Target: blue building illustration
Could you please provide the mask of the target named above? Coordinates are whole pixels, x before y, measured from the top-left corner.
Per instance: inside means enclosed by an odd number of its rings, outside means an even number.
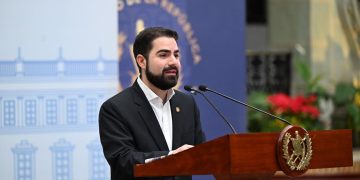
[[[80,180],[84,179],[95,180],[104,180],[110,178],[108,165],[103,155],[98,133],[98,114],[101,104],[108,98],[118,92],[118,63],[116,59],[104,59],[100,48],[97,59],[67,59],[63,57],[61,47],[58,58],[46,60],[27,59],[22,57],[20,48],[16,58],[11,60],[0,60],[0,162],[10,162],[10,164],[4,165],[0,169],[1,179],[18,180],[48,179],[59,180]]]
[[[27,141],[26,140],[22,140],[19,144],[15,145],[15,146],[12,150],[14,157],[14,171],[15,179],[24,180],[30,180],[35,179],[35,153],[37,149],[36,147],[35,147]]]
[[[73,172],[73,151],[75,147],[75,146],[71,144],[67,141],[64,139],[60,139],[60,140],[50,147],[50,149],[52,152],[52,169],[53,179],[58,180],[63,180],[67,179],[69,180],[74,178],[72,178]]]

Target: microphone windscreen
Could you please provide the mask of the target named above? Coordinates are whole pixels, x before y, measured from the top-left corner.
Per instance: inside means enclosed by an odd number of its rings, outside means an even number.
[[[207,91],[207,87],[205,85],[201,85],[197,88],[199,88],[199,90],[203,91]]]
[[[192,86],[188,85],[185,85],[184,88],[186,91],[192,91]]]

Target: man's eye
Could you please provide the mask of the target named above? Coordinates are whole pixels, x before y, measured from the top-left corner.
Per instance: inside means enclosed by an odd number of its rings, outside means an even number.
[[[161,53],[160,52],[159,57],[167,57],[167,54],[165,53]]]

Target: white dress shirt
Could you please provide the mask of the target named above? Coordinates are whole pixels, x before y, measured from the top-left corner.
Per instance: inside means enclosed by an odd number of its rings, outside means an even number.
[[[170,104],[169,100],[172,98],[175,93],[176,92],[172,89],[168,90],[165,103],[163,103],[163,100],[157,95],[148,87],[144,84],[140,78],[137,78],[137,82],[144,93],[152,108],[155,114],[161,128],[166,141],[168,147],[171,152],[172,148],[173,131],[172,124],[172,117]]]

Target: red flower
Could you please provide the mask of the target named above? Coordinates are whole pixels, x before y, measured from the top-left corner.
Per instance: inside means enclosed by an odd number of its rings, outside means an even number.
[[[271,106],[272,112],[273,110],[276,114],[280,114],[289,113],[295,115],[303,115],[308,116],[314,119],[318,117],[320,112],[319,112],[318,108],[313,105],[316,101],[317,97],[314,95],[312,95],[308,97],[301,96],[297,96],[293,98],[285,94],[281,93],[278,93],[273,95],[268,96],[268,99],[267,99]]]
[[[312,104],[316,102],[317,98],[317,96],[315,95],[311,95],[306,99],[306,103],[308,104]]]
[[[320,113],[317,107],[309,105],[310,106],[306,106],[302,107],[302,111],[304,114],[309,116],[313,118],[314,119],[316,119],[319,115]]]
[[[301,113],[302,107],[304,104],[306,100],[305,99],[303,96],[298,96],[293,99],[291,99],[291,104],[290,108],[292,112],[296,114]]]
[[[290,108],[291,100],[289,96],[285,94],[281,93],[277,93],[279,94],[273,94],[275,95],[268,96],[268,101],[271,105],[274,108],[272,109],[275,113],[280,114],[281,114],[285,112]]]

